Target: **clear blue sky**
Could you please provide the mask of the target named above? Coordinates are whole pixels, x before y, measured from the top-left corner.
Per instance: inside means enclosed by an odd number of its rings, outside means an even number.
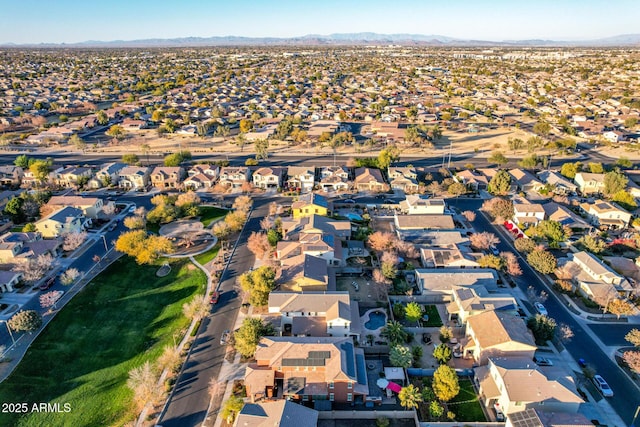
[[[199,37],[234,35],[256,37],[285,37],[318,34],[361,32],[435,34],[459,38],[498,41],[510,39],[527,39],[586,40],[622,34],[640,33],[640,2],[636,0],[364,0],[175,0],[171,1],[155,0],[0,0],[0,43],[77,42],[91,40],[112,41],[150,38]]]

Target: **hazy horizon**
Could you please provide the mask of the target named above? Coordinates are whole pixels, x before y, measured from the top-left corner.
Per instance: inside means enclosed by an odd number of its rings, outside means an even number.
[[[78,43],[89,41],[103,41],[225,36],[290,38],[312,34],[359,33],[439,35],[458,39],[494,41],[539,39],[565,41],[585,41],[639,32],[640,10],[633,0],[596,1],[558,0],[544,0],[522,4],[504,0],[460,0],[447,5],[414,0],[401,0],[391,3],[378,0],[360,0],[348,1],[327,0],[320,4],[281,0],[276,4],[268,0],[209,1],[205,4],[192,0],[170,4],[148,0],[129,1],[115,0],[108,3],[88,2],[79,4],[72,0],[49,1],[27,0],[5,4],[0,23],[0,44]]]

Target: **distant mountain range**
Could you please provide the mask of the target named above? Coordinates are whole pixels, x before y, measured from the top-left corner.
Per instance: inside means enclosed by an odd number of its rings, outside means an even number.
[[[286,38],[262,37],[221,36],[209,37],[185,37],[181,38],[99,41],[88,41],[76,43],[58,43],[22,44],[7,43],[0,46],[5,47],[67,47],[103,47],[107,48],[126,47],[193,47],[216,46],[329,46],[352,45],[392,45],[415,46],[444,46],[479,47],[484,46],[513,47],[530,47],[534,46],[549,47],[591,47],[640,47],[640,34],[628,34],[599,39],[576,41],[548,40],[515,40],[495,41],[459,39],[440,35],[398,34],[381,34],[370,32],[361,33],[341,33],[326,35],[313,34],[297,37]]]

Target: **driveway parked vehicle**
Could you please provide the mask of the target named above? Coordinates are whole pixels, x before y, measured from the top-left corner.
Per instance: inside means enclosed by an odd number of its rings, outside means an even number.
[[[537,365],[542,366],[553,366],[553,362],[549,359],[545,357],[539,356],[534,356],[533,360]]]
[[[603,377],[599,375],[595,375],[592,380],[594,384],[603,395],[605,397],[613,397],[614,394],[612,390],[606,381],[605,381]]]

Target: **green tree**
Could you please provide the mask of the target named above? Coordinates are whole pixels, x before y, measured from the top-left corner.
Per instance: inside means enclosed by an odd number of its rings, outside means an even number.
[[[399,392],[398,397],[400,401],[401,406],[407,409],[413,409],[417,408],[419,403],[422,402],[422,396],[418,388],[412,384],[411,384],[406,387],[403,387],[401,391]]]
[[[579,161],[575,163],[565,163],[562,165],[560,173],[565,177],[570,179],[574,179],[577,173],[581,171],[582,165]]]
[[[392,366],[404,368],[407,368],[411,366],[413,358],[412,353],[409,347],[401,345],[396,345],[391,347],[389,354],[389,360]]]
[[[531,154],[533,155],[528,156],[517,162],[518,166],[524,169],[535,169],[535,168],[538,164],[540,160],[536,154]]]
[[[433,357],[441,364],[446,364],[453,356],[451,348],[445,343],[442,343],[434,347],[433,353]]]
[[[627,177],[623,174],[616,171],[612,171],[605,174],[604,179],[604,194],[608,196],[612,196],[617,193],[626,189],[628,181]]]
[[[36,330],[40,328],[42,324],[42,317],[37,311],[31,310],[20,310],[7,322],[8,326],[14,331],[19,332],[31,332]]]
[[[429,413],[431,418],[436,420],[440,418],[444,415],[444,408],[441,404],[434,400],[429,403]]]
[[[269,243],[274,248],[277,244],[282,238],[282,236],[280,232],[276,229],[271,228],[267,232],[267,239]]]
[[[387,338],[387,339],[391,345],[397,345],[406,342],[407,337],[407,333],[404,328],[399,322],[395,321],[389,321],[382,330],[381,333],[382,336]]]
[[[547,341],[552,340],[555,335],[556,331],[557,325],[554,319],[548,317],[540,314],[536,314],[535,316],[529,318],[527,322],[527,326],[532,332],[534,336],[535,340],[538,345],[544,345]]]
[[[29,168],[30,172],[34,175],[37,180],[41,182],[45,181],[47,179],[50,172],[51,164],[51,160],[36,160],[30,164]]]
[[[633,164],[629,158],[625,157],[619,157],[616,161],[615,163],[616,165],[621,167],[622,168],[629,169],[633,167]]]
[[[25,154],[16,157],[14,161],[14,165],[21,168],[26,169],[28,168],[31,162],[30,161],[31,159]]]
[[[96,113],[97,121],[99,124],[104,126],[105,125],[109,122],[109,119],[107,115],[103,110],[100,110]]]
[[[513,202],[510,200],[496,197],[483,203],[483,209],[487,211],[494,219],[508,220],[514,217],[514,211]]]
[[[234,422],[237,416],[244,406],[244,400],[241,396],[231,395],[228,400],[226,400],[222,408],[221,413],[222,419],[226,421],[228,425],[233,425]]]
[[[493,176],[488,185],[487,189],[491,194],[496,195],[505,195],[509,193],[511,186],[511,176],[506,171],[500,170]]]
[[[269,141],[264,139],[260,139],[255,141],[254,145],[256,154],[255,155],[256,160],[260,160],[264,159],[265,161],[268,157],[269,143]]]
[[[118,125],[113,125],[104,133],[107,135],[118,140],[120,140],[124,138],[125,134],[124,128],[122,126]]]
[[[537,246],[534,240],[527,238],[519,238],[515,240],[514,245],[516,249],[520,252],[528,253],[534,250]]]
[[[585,235],[578,240],[578,244],[583,248],[588,251],[596,255],[604,252],[607,247],[607,243],[598,237],[595,237],[591,235]]]
[[[184,151],[180,151],[167,155],[164,159],[164,165],[168,167],[174,167],[178,166],[184,162],[190,160],[192,157],[191,152],[182,150]]]
[[[552,220],[544,220],[539,222],[536,226],[528,228],[525,233],[530,237],[546,239],[548,241],[557,243],[565,241],[567,237],[566,229],[558,221]]]
[[[537,271],[544,274],[549,274],[553,273],[557,265],[557,261],[554,255],[546,250],[542,249],[535,249],[527,255],[527,262]]]
[[[245,119],[241,119],[239,125],[239,129],[241,133],[247,133],[253,130],[253,123],[251,120]]]
[[[86,147],[86,143],[79,135],[75,134],[70,137],[68,143],[71,145],[75,148],[80,150],[84,150]]]
[[[627,210],[631,211],[637,208],[637,203],[635,199],[627,190],[621,190],[617,192],[612,196],[612,201],[616,202],[622,207]]]
[[[460,392],[460,388],[457,375],[454,369],[446,365],[440,365],[434,373],[432,387],[435,394],[441,401],[449,401],[457,396]]]
[[[543,121],[539,121],[534,125],[533,130],[533,132],[537,134],[542,136],[546,136],[550,133],[551,129],[551,127],[549,123]]]
[[[263,336],[273,335],[274,331],[272,325],[269,323],[265,323],[259,318],[245,318],[241,326],[234,334],[234,347],[242,356],[247,357],[253,356],[260,340]]]
[[[249,302],[255,306],[265,306],[268,301],[269,294],[275,287],[275,280],[276,272],[272,267],[266,266],[262,266],[252,271],[244,273],[240,277],[240,284],[243,290],[249,293]]]
[[[385,170],[391,165],[398,161],[400,152],[398,148],[394,146],[390,146],[380,151],[377,159],[378,161],[378,165],[380,169]]]
[[[604,173],[604,168],[602,164],[603,163],[599,163],[591,162],[587,164],[589,165],[588,166],[590,173]]]
[[[466,186],[462,183],[458,182],[455,182],[450,185],[449,185],[447,189],[448,193],[452,195],[457,197],[461,195],[466,194],[468,191]]]
[[[404,136],[405,143],[406,142],[419,142],[422,140],[422,136],[420,131],[419,130],[416,126],[410,126],[405,129]]]
[[[138,156],[135,154],[124,154],[122,157],[122,162],[127,164],[130,165],[134,165],[139,164],[140,161]]]
[[[422,316],[422,308],[417,302],[413,301],[406,305],[405,310],[405,316],[408,322],[417,322]]]
[[[626,129],[630,129],[636,126],[638,122],[638,119],[634,117],[630,117],[624,120],[624,126]]]
[[[496,164],[499,166],[502,166],[508,163],[508,160],[501,151],[494,151],[489,157],[487,160],[489,163]]]
[[[34,223],[28,223],[24,225],[22,229],[22,232],[36,232],[37,230]]]
[[[291,133],[293,130],[293,125],[291,121],[285,119],[281,121],[278,125],[276,129],[275,135],[277,139],[281,140],[285,140]]]
[[[163,236],[153,235],[149,235],[143,230],[133,230],[121,234],[116,241],[115,249],[135,258],[138,264],[151,264],[157,260],[160,256],[172,253],[174,249],[172,242],[167,238]]]
[[[22,207],[24,202],[24,198],[13,196],[7,203],[4,208],[4,213],[10,215],[11,219],[16,223],[22,222],[23,216]]]
[[[491,268],[499,271],[503,269],[506,265],[502,257],[490,254],[489,255],[485,255],[479,258],[478,261],[479,266],[483,268]]]

